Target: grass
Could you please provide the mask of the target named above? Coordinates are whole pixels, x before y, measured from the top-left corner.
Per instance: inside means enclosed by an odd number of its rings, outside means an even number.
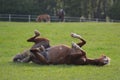
[[[0,80],[50,80],[120,80],[120,66],[119,62],[120,60],[120,33],[120,23],[93,23],[95,22],[89,23],[30,23],[10,22],[0,22]],[[88,65],[84,66],[68,65],[39,65],[32,63],[27,64],[23,63],[13,63],[12,60],[13,56],[20,52],[24,51],[25,49],[29,49],[33,44],[34,43],[29,43],[25,41],[30,37],[33,36],[33,32],[35,29],[39,30],[41,32],[41,36],[43,37],[47,37],[51,41],[51,45],[65,44],[71,46],[71,41],[77,42],[78,40],[71,38],[70,35],[71,31],[79,34],[86,39],[87,43],[83,48],[87,53],[87,56],[91,58],[98,58],[101,54],[105,54],[111,58],[111,63],[112,64],[101,67]]]

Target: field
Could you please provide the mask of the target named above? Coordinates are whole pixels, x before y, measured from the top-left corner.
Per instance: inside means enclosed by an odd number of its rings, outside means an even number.
[[[0,80],[120,80],[120,62],[119,64],[120,58],[120,23],[93,23],[95,22],[89,23],[33,23],[12,22],[0,22]],[[40,65],[32,63],[13,63],[12,60],[13,56],[14,56],[18,53],[30,48],[33,44],[34,43],[28,43],[26,40],[32,36],[35,29],[39,30],[41,32],[41,36],[43,37],[47,37],[50,41],[51,45],[65,44],[71,46],[71,41],[77,42],[78,40],[70,37],[70,33],[73,32],[80,34],[87,42],[87,44],[82,48],[87,52],[87,56],[91,58],[97,58],[101,56],[101,54],[105,54],[111,58],[111,63],[112,64],[101,67],[88,65],[83,66],[69,65]]]

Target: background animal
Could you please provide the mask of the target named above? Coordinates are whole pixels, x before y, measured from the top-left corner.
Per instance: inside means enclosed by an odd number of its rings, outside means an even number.
[[[50,15],[46,14],[41,14],[43,15],[39,15],[36,19],[37,22],[50,22]]]
[[[63,9],[59,9],[61,10],[57,11],[56,15],[58,16],[59,21],[63,22],[64,20],[65,13]]]

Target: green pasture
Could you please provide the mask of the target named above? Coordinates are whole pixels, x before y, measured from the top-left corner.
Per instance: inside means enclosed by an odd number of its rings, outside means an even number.
[[[0,80],[120,80],[120,23],[99,23],[95,22],[81,23],[59,23],[61,22],[55,23],[37,23],[33,22],[29,23],[25,22],[0,22]],[[87,42],[87,44],[82,48],[87,52],[87,56],[90,58],[97,58],[104,54],[110,57],[111,59],[111,63],[112,64],[101,67],[88,65],[83,66],[79,65],[80,66],[72,65],[40,65],[32,63],[13,63],[12,60],[13,56],[14,56],[18,53],[30,48],[33,44],[34,43],[28,43],[26,40],[32,36],[35,34],[33,34],[35,29],[39,30],[41,33],[41,37],[45,37],[49,39],[52,46],[54,45],[63,44],[70,46],[72,41],[76,42],[80,41],[79,40],[71,38],[69,33],[74,32],[80,34]]]

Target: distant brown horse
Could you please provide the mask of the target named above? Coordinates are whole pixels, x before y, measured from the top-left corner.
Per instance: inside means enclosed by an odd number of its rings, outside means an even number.
[[[41,40],[40,38],[36,38],[35,36],[29,39],[28,40],[28,41],[33,42],[36,44],[29,50],[30,54],[29,59],[27,57],[20,60],[18,60],[19,63],[19,61],[22,62],[26,62],[30,60],[38,64],[69,64],[82,65],[86,65],[90,64],[91,65],[95,65],[102,66],[108,64],[110,62],[110,58],[104,55],[103,55],[99,58],[95,59],[91,59],[87,58],[86,53],[81,47],[85,44],[86,44],[86,42],[81,36],[74,33],[73,33],[70,35],[74,38],[76,38],[82,41],[80,42],[76,44],[77,43],[72,43],[72,47],[69,47],[65,45],[59,45],[51,47],[50,46],[46,47],[45,48],[46,43],[46,39],[45,39],[44,38],[43,43],[44,41],[45,40],[45,43],[42,46],[41,44]],[[13,60],[14,61],[18,61],[16,60],[14,59],[16,58],[17,60],[16,56]],[[37,34],[36,32],[36,36],[38,36]]]
[[[50,15],[46,14],[42,14],[44,15],[39,15],[36,20],[38,22],[50,22]]]

